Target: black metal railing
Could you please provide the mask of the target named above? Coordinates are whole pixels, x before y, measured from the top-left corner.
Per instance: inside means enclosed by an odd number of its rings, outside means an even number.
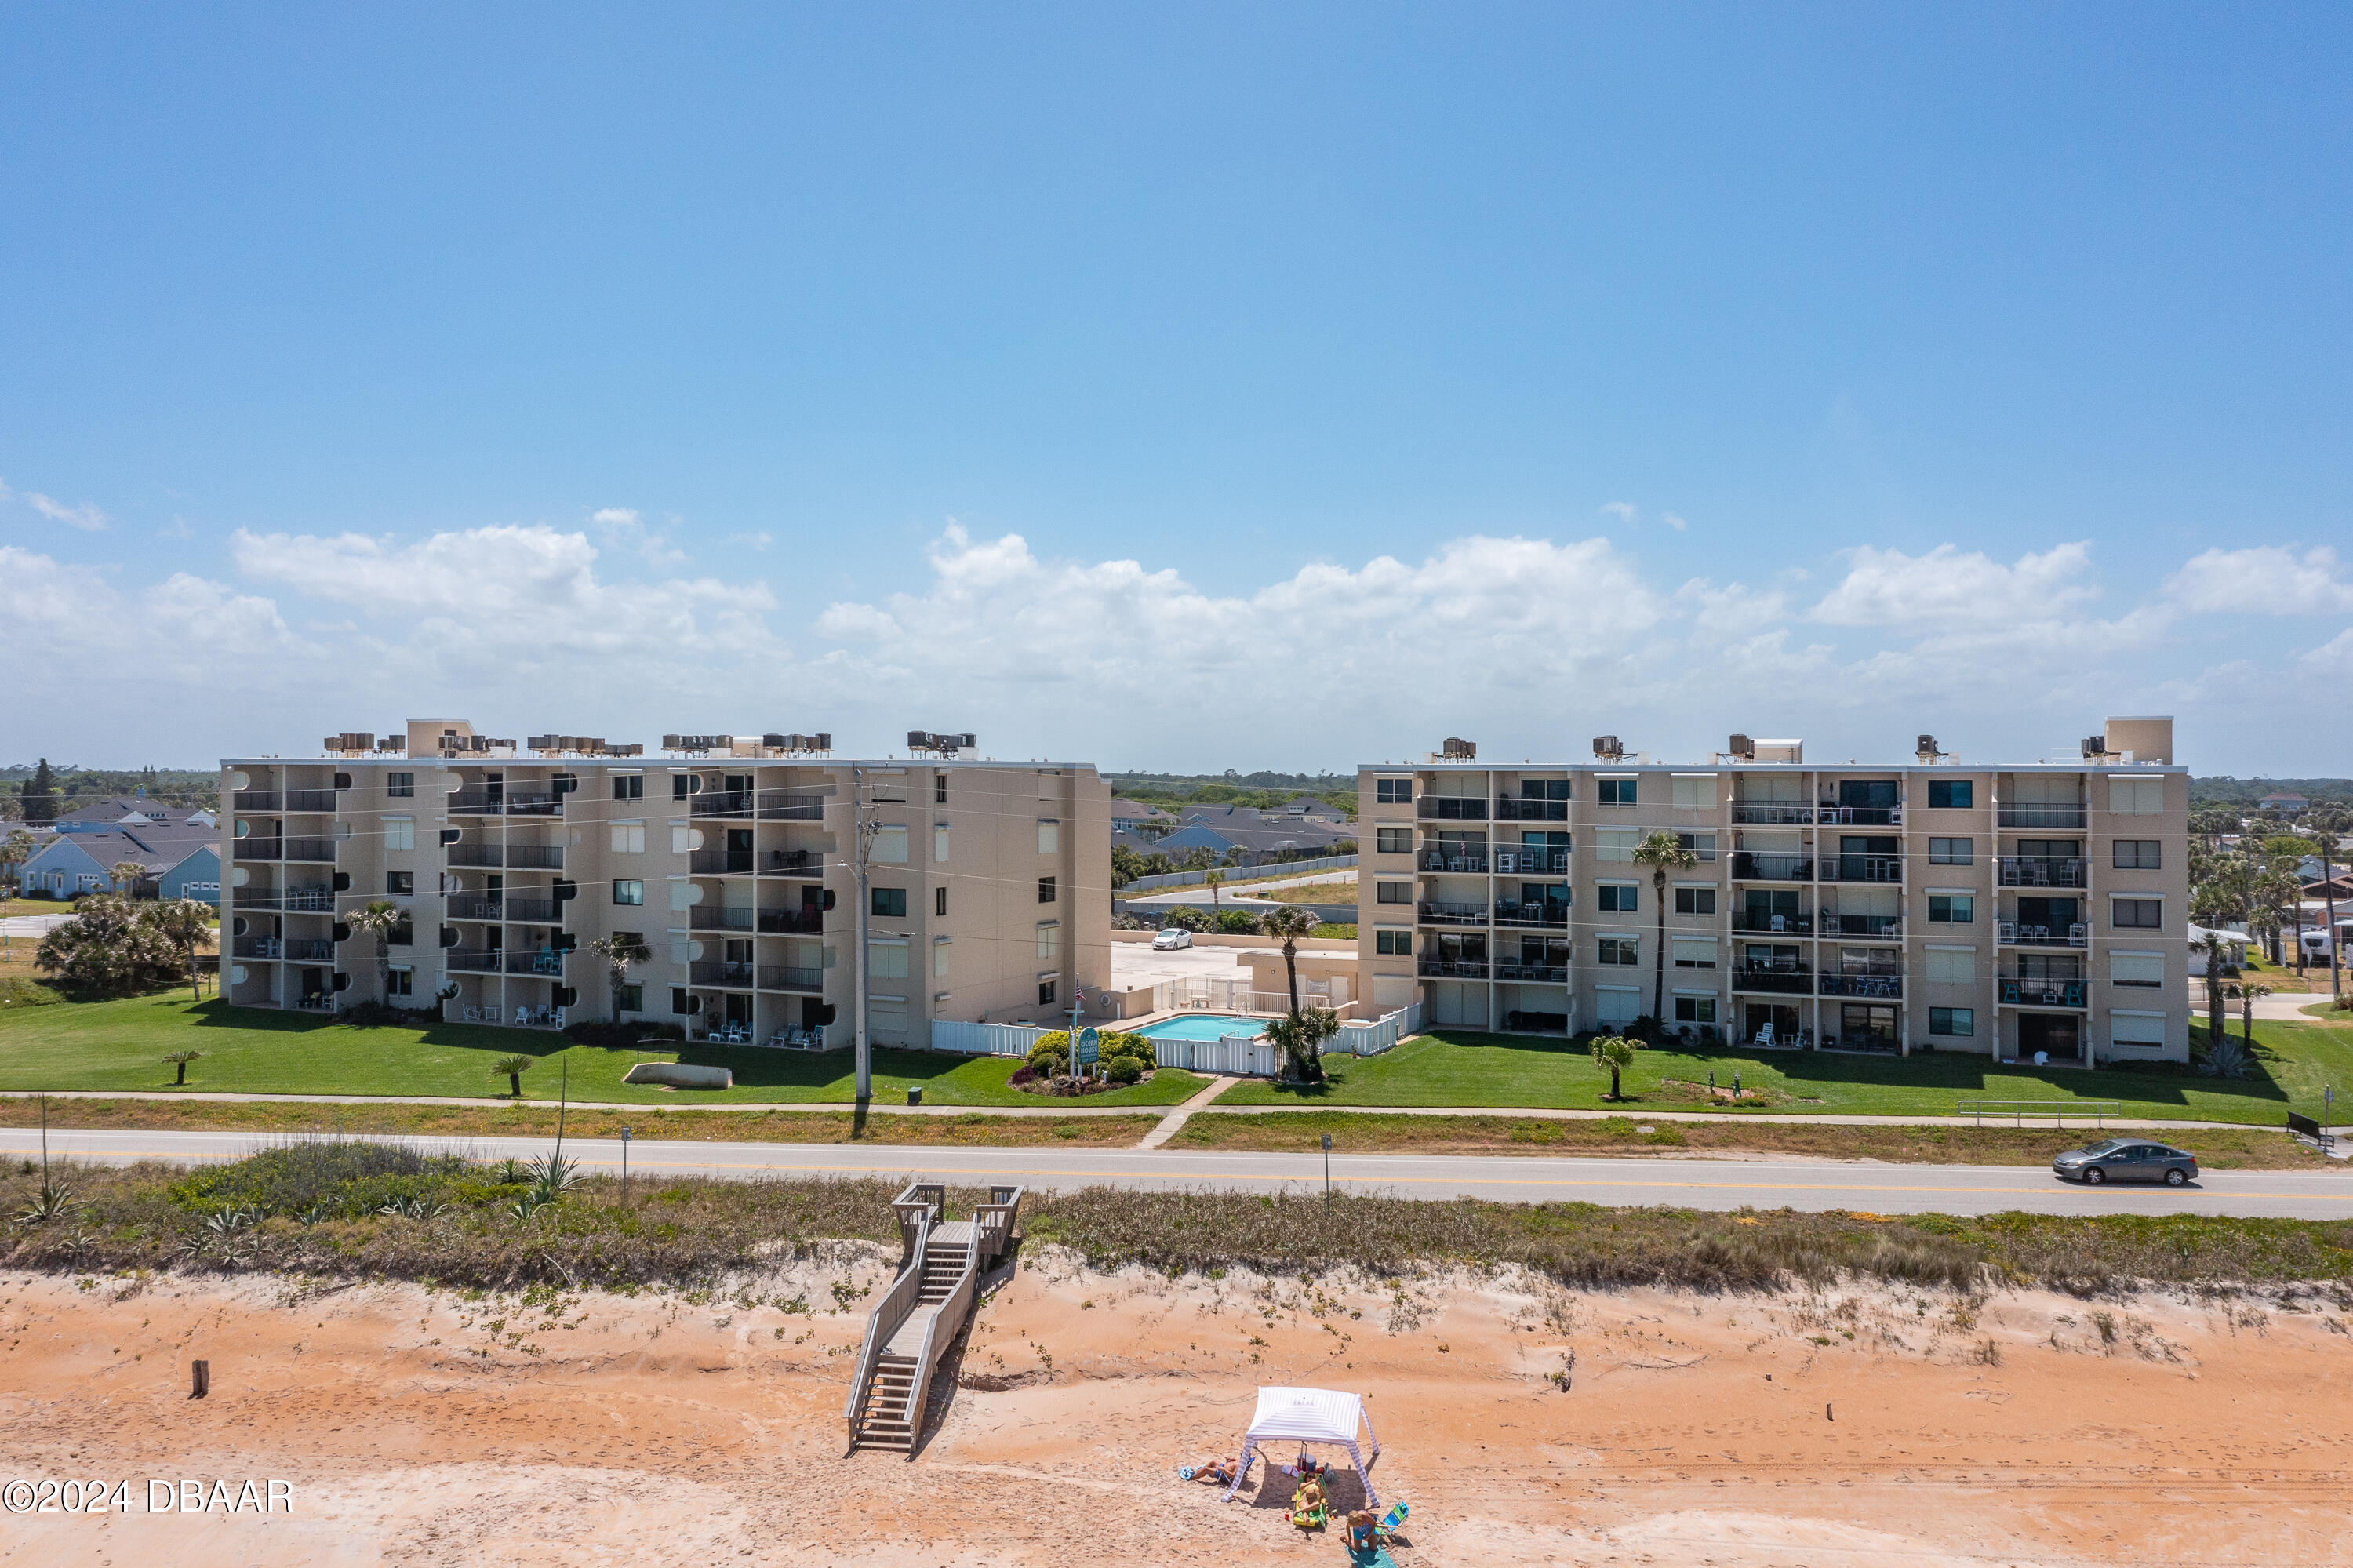
[[[1491,852],[1494,871],[1500,874],[1535,875],[1566,875],[1569,869],[1571,851],[1564,846],[1497,846]]]
[[[285,791],[283,810],[291,812],[314,813],[332,813],[339,810],[338,795],[334,789],[301,789]]]
[[[447,809],[451,814],[499,814],[502,810],[503,791],[479,788],[462,788],[449,794]]]
[[[755,968],[751,962],[721,960],[695,961],[690,965],[690,981],[696,985],[754,989]]]
[[[1902,935],[1902,917],[1894,915],[1859,915],[1826,913],[1821,916],[1821,934],[1825,936],[1850,937],[1883,939],[1899,939]]]
[[[767,821],[822,821],[824,797],[804,790],[765,789],[758,792],[756,810],[758,819]]]
[[[335,945],[331,939],[316,938],[287,939],[283,944],[284,957],[290,961],[313,962],[332,961]]]
[[[1810,994],[1813,989],[1813,976],[1810,969],[1803,968],[1757,968],[1745,965],[1734,965],[1732,971],[1733,989],[1736,991],[1783,994]]]
[[[819,968],[795,966],[760,965],[759,969],[758,987],[763,990],[820,992],[823,988],[823,970]]]
[[[1826,854],[1818,857],[1817,865],[1818,877],[1824,882],[1892,884],[1903,881],[1903,856],[1897,855],[1862,853]]]
[[[2000,1001],[2006,1005],[2042,1006],[2072,1009],[2088,1008],[2087,983],[2082,979],[2057,979],[2004,974],[2000,979]]]
[[[1498,961],[1494,966],[1494,978],[1500,980],[1556,984],[1566,983],[1567,977],[1567,966],[1509,961]]]
[[[1489,870],[1490,861],[1484,847],[1438,850],[1426,850],[1418,856],[1419,868],[1423,872],[1474,874],[1483,874]]]
[[[1821,825],[1900,825],[1903,820],[1902,807],[1851,807],[1824,803],[1817,810],[1816,821]]]
[[[475,894],[450,895],[447,902],[448,917],[459,919],[497,921],[503,918],[504,902],[502,898]]]
[[[1482,821],[1488,818],[1488,802],[1483,797],[1423,796],[1417,802],[1417,816],[1425,820],[1447,820]]]
[[[755,792],[748,789],[739,790],[705,790],[690,797],[690,814],[696,817],[728,818],[750,818],[754,812]]]
[[[564,972],[564,952],[551,950],[547,951],[506,952],[503,969],[509,974],[543,976],[560,979]]]
[[[748,906],[697,906],[689,911],[690,929],[750,931],[754,930],[755,912]]]
[[[1736,852],[1733,857],[1733,878],[1745,880],[1811,881],[1814,875],[1814,858],[1806,854],[1768,852]]]
[[[452,844],[446,849],[447,862],[451,866],[472,867],[499,867],[504,864],[503,846],[497,844]]]
[[[1556,903],[1517,903],[1499,902],[1493,907],[1493,923],[1505,926],[1565,927],[1568,922],[1568,906]]]
[[[804,906],[797,908],[763,909],[758,912],[757,929],[764,934],[789,934],[818,935],[823,931],[823,912],[816,906]]]
[[[690,871],[696,874],[711,874],[731,873],[749,874],[754,870],[755,853],[748,849],[707,849],[691,852],[690,858]]]
[[[231,955],[237,959],[279,959],[286,957],[283,938],[272,937],[235,938]]]
[[[2087,947],[2087,927],[2080,923],[2059,927],[2001,920],[1997,927],[1998,940],[2004,945],[2081,948]]]
[[[824,872],[824,857],[816,852],[805,850],[771,850],[760,853],[757,868],[759,874],[806,876],[821,876]]]
[[[1479,904],[1425,902],[1418,906],[1419,922],[1425,925],[1479,926],[1488,923],[1488,913],[1485,906]]]
[[[1419,961],[1418,967],[1420,977],[1438,979],[1483,980],[1489,978],[1490,965],[1484,960],[1451,960],[1424,959]]]
[[[444,969],[457,972],[494,972],[500,968],[502,953],[500,948],[472,950],[448,949],[443,953]]]
[[[1903,992],[1903,976],[1899,973],[1866,972],[1824,972],[1819,976],[1818,994],[1827,997],[1899,1000]]]
[[[285,839],[284,858],[289,861],[309,863],[332,863],[336,858],[336,840],[331,837],[305,837]]]
[[[1568,813],[1567,800],[1536,800],[1500,798],[1494,803],[1494,817],[1501,821],[1567,821]]]
[[[562,796],[552,790],[508,790],[505,799],[505,812],[511,815],[554,816],[561,811]]]
[[[282,893],[277,888],[237,888],[231,890],[231,905],[232,908],[275,909],[282,906]]]
[[[504,900],[504,919],[509,922],[556,923],[560,919],[558,901],[549,898],[508,896]]]
[[[2005,828],[2063,828],[2081,829],[2085,826],[2085,807],[2079,804],[2023,804],[2000,806],[1998,814],[1999,825]]]
[[[249,838],[233,840],[235,860],[254,862],[280,860],[284,853],[284,840],[278,838]]]
[[[282,791],[259,789],[243,789],[233,792],[232,800],[233,810],[241,811],[274,812],[283,809],[284,796]]]
[[[511,868],[559,870],[563,868],[565,850],[560,846],[511,845],[506,846],[506,864]]]
[[[1998,863],[1999,886],[2081,888],[2087,885],[2085,859],[2079,856],[2001,856]]]
[[[1813,916],[1809,914],[1754,914],[1736,909],[1731,916],[1731,929],[1736,932],[1761,934],[1810,934],[1813,928]]]
[[[287,911],[315,913],[332,913],[335,907],[335,895],[332,889],[322,885],[285,889],[280,907]]]
[[[1731,821],[1736,825],[1811,825],[1814,821],[1814,808],[1798,804],[1766,802],[1744,803],[1736,802],[1731,808]]]

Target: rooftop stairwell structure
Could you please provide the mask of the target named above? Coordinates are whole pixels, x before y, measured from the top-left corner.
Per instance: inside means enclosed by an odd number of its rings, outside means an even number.
[[[844,1409],[850,1447],[892,1450],[913,1459],[934,1372],[974,1312],[980,1277],[1009,1252],[1022,1192],[1020,1187],[994,1187],[968,1221],[945,1222],[944,1184],[915,1182],[893,1200],[904,1248],[902,1270],[871,1312]]]

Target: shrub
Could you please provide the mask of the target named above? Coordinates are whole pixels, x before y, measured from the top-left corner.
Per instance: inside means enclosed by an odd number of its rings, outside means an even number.
[[[1110,1082],[1120,1085],[1131,1085],[1140,1080],[1145,1068],[1132,1057],[1123,1057],[1118,1059],[1105,1058],[1104,1065],[1105,1075]]]
[[[667,1023],[596,1021],[591,1020],[568,1024],[563,1033],[569,1038],[583,1044],[610,1048],[628,1048],[649,1043],[683,1041],[685,1032],[678,1025]]]
[[[1235,935],[1258,935],[1262,930],[1261,916],[1246,911],[1225,911],[1217,918],[1217,928],[1220,933]]]
[[[1168,908],[1161,922],[1163,928],[1174,927],[1196,933],[1207,932],[1212,924],[1209,911],[1193,906],[1178,905]]]

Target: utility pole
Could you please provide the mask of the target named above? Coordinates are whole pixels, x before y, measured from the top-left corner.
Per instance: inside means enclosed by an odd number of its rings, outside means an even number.
[[[871,1099],[871,1068],[869,1027],[867,954],[870,900],[868,886],[870,845],[874,824],[866,821],[863,770],[854,767],[851,770],[857,890],[855,918],[854,1019],[855,1099],[861,1104]]]

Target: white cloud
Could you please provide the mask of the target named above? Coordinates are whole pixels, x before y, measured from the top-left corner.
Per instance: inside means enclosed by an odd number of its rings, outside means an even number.
[[[1624,502],[1611,502],[1601,505],[1598,510],[1601,514],[1614,517],[1619,522],[1630,524],[1637,519],[1638,509],[1634,503]]]
[[[684,552],[673,546],[668,534],[654,531],[644,523],[638,510],[623,507],[606,507],[592,513],[590,522],[596,527],[600,537],[610,546],[634,553],[656,567],[674,565],[686,559]]]
[[[1666,526],[1678,532],[1685,531],[1688,526],[1686,520],[1674,513],[1662,513],[1661,520]]]
[[[2353,613],[2353,582],[2343,577],[2335,550],[2327,546],[2313,547],[2300,558],[2289,547],[2273,546],[2231,550],[2211,548],[2190,560],[2165,582],[2165,594],[2189,612],[2288,615]]]
[[[2088,543],[2075,542],[2024,556],[2006,567],[1978,552],[1964,554],[1948,543],[1917,557],[1865,545],[1852,550],[1846,577],[1810,611],[1810,619],[1831,625],[1958,628],[2044,619],[2098,597],[2097,587],[2081,580],[2091,566]]]
[[[22,498],[35,512],[47,518],[88,532],[103,532],[109,525],[109,517],[94,504],[69,505],[38,492],[25,492]],[[13,499],[17,493],[4,481],[0,481],[0,503]]]
[[[592,514],[592,521],[601,524],[618,525],[634,525],[639,522],[640,514],[633,508],[602,508]]]
[[[2348,628],[2328,642],[2300,656],[2298,662],[2306,671],[2314,674],[2341,678],[2353,677],[2353,628]]]

